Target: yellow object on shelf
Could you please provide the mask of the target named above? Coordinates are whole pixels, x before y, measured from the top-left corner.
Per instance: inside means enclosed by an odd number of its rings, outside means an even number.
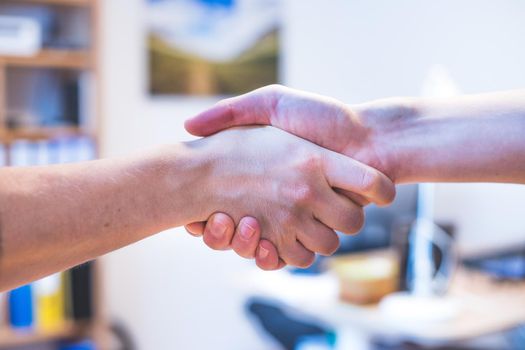
[[[63,273],[57,273],[35,282],[36,312],[37,327],[44,331],[52,331],[62,328],[65,322],[63,277]]]

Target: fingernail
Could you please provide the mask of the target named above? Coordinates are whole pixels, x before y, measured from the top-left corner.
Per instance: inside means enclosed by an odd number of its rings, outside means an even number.
[[[259,248],[259,258],[263,259],[267,257],[269,253],[269,251],[265,248],[261,246]]]
[[[211,234],[216,238],[222,239],[224,236],[226,232],[227,228],[223,223],[218,220],[214,218],[211,227]]]
[[[246,224],[241,225],[240,230],[240,236],[243,240],[248,241],[252,238],[255,232],[255,229],[248,224],[244,223]]]

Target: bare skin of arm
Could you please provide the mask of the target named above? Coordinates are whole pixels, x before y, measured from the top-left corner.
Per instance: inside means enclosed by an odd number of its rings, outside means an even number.
[[[475,95],[468,95],[455,98],[439,99],[419,99],[415,98],[384,100],[355,106],[354,111],[371,131],[368,142],[377,151],[376,156],[367,155],[362,151],[364,161],[367,157],[367,163],[375,162],[397,183],[444,182],[485,182],[525,184],[525,90]]]
[[[172,166],[180,170],[180,174],[196,173],[196,168],[185,154],[192,152],[181,145],[173,148],[169,147],[147,154],[120,159],[111,159],[76,164],[25,168],[0,168],[0,194],[1,243],[0,278],[2,290],[76,265],[176,225],[183,224],[186,218],[193,216],[198,211],[185,204],[185,198],[191,198],[190,189],[199,182],[198,178],[178,176],[173,183],[168,180]]]
[[[266,124],[275,126],[325,147],[352,157],[380,170],[396,183],[439,182],[492,182],[525,184],[525,90],[461,96],[456,98],[438,99],[399,98],[384,99],[355,105],[348,105],[331,98],[278,86],[269,86],[241,96],[225,100],[187,122],[186,127],[193,134],[206,135],[234,125]],[[273,249],[270,262],[261,260],[265,269],[277,268]]]
[[[169,228],[207,219],[212,214],[224,207],[236,222],[249,213],[256,218],[263,237],[275,246],[284,262],[298,266],[308,266],[313,260],[313,252],[330,255],[339,245],[333,229],[356,232],[363,223],[363,208],[335,192],[334,187],[357,192],[381,202],[389,202],[394,196],[393,184],[381,173],[352,159],[322,148],[278,129],[258,128],[228,130],[208,138],[181,144],[159,147],[148,152],[127,157],[56,166],[0,169],[0,226],[1,244],[0,267],[0,290],[5,290],[81,263]],[[355,175],[350,178],[345,176],[349,172]]]

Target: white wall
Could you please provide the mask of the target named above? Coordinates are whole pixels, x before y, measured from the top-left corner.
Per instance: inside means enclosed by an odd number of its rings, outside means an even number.
[[[522,66],[525,53],[525,25],[523,20],[525,13],[525,3],[518,0],[491,1],[487,0],[465,0],[460,2],[451,0],[427,2],[411,0],[387,1],[341,0],[288,0],[285,20],[287,31],[285,46],[287,58],[283,71],[287,83],[295,87],[321,92],[352,102],[393,95],[419,95],[423,81],[431,65],[438,62],[446,66],[464,92],[475,92],[524,87],[525,71]]]
[[[525,1],[485,1],[474,0],[429,2],[409,1],[289,0],[285,2],[285,19],[282,74],[286,83],[295,87],[332,95],[348,102],[355,102],[392,95],[418,95],[429,67],[435,63],[444,64],[465,93],[525,86],[525,20]],[[136,336],[141,349],[267,349],[243,317],[242,302],[246,291],[242,284],[243,275],[256,273],[251,264],[242,261],[231,254],[210,252],[199,240],[190,238],[178,228],[106,256],[108,304],[110,313],[125,321]],[[193,99],[151,100],[146,97],[143,4],[142,0],[103,0],[103,23],[104,129],[104,154],[112,156],[157,143],[178,141],[188,138],[182,127],[184,119],[209,106],[213,100]],[[437,196],[438,213],[442,218],[457,220],[464,245],[468,250],[472,238],[489,245],[525,235],[523,204],[525,189],[515,186],[439,185]]]

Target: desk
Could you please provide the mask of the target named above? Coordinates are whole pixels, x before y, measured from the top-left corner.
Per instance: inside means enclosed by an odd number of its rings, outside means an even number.
[[[416,323],[393,322],[385,317],[376,305],[360,306],[344,303],[338,300],[338,283],[336,277],[329,273],[318,276],[302,276],[292,275],[284,271],[260,276],[255,282],[261,295],[276,299],[313,316],[335,327],[338,332],[352,331],[371,336],[388,336],[420,343],[436,345],[478,337],[503,331],[525,322],[525,282],[505,283],[494,283],[486,276],[460,268],[454,276],[447,298],[452,298],[460,304],[460,311],[457,317],[446,322]]]

